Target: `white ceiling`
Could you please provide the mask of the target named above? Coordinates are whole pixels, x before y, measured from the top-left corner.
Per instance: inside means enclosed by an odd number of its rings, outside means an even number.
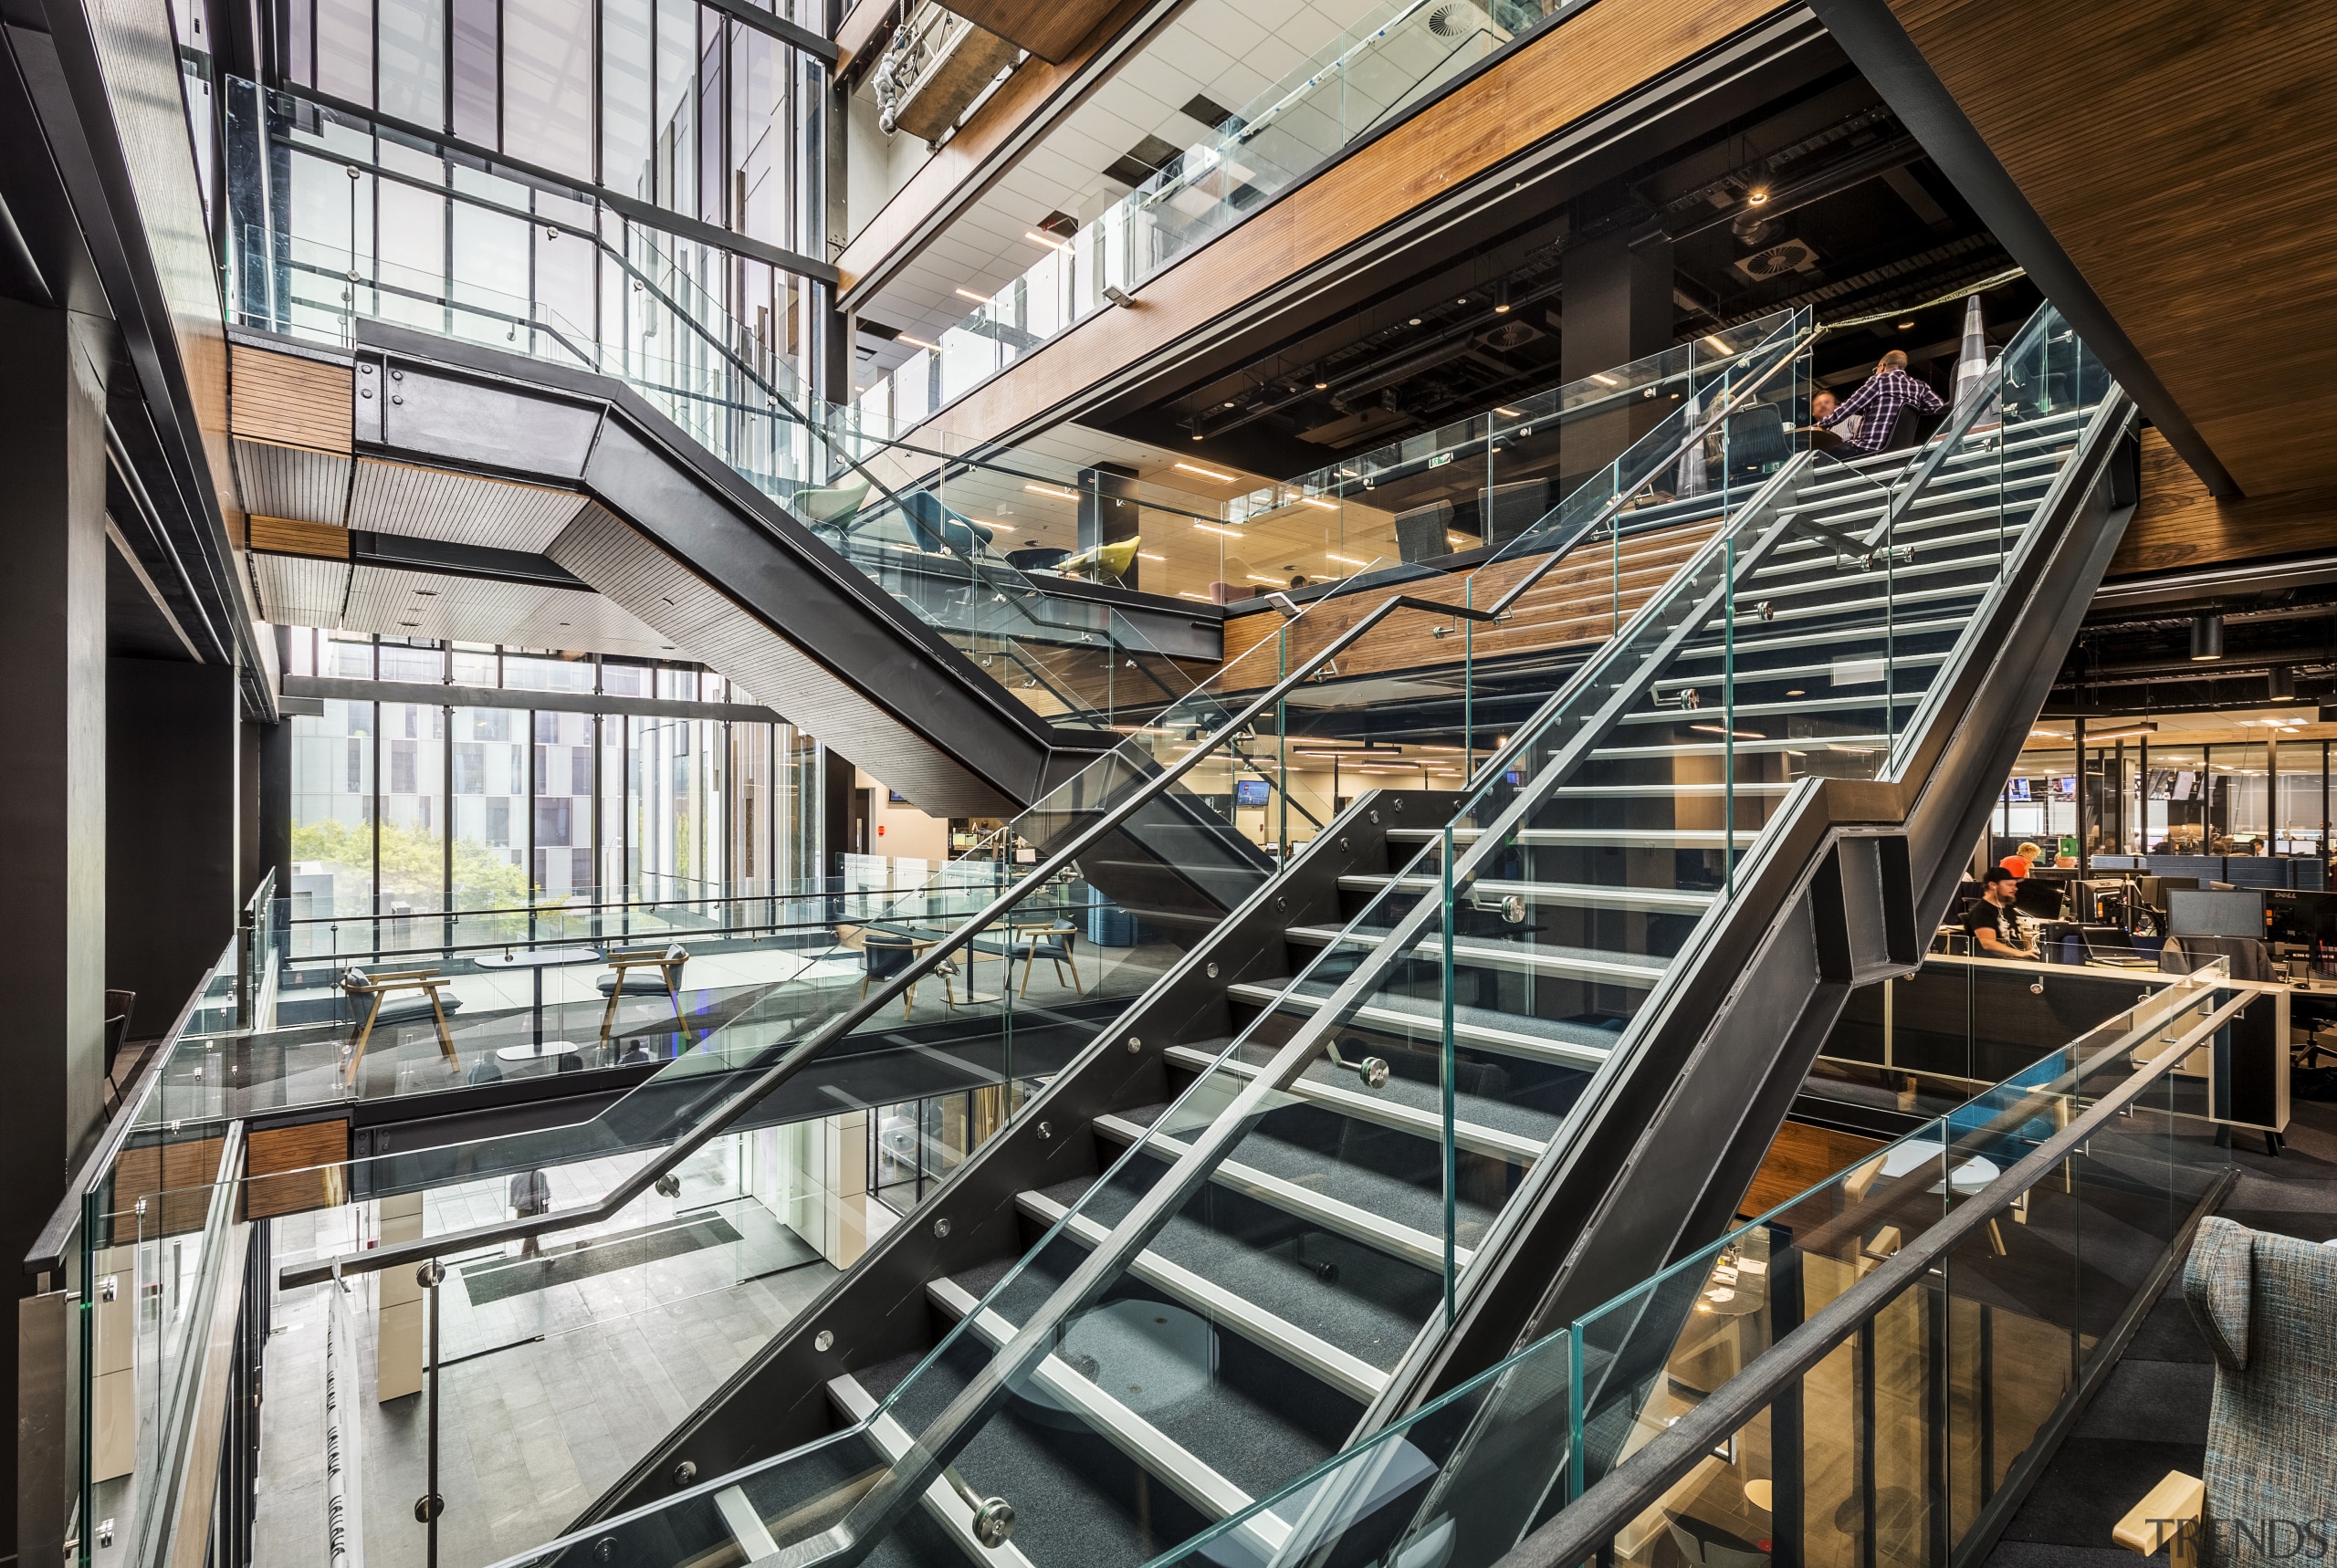
[[[1024,236],[1053,211],[1068,212],[1085,224],[1132,189],[1101,172],[1150,135],[1180,148],[1202,141],[1211,129],[1183,114],[1180,107],[1200,95],[1237,113],[1381,5],[1370,0],[1194,0],[1164,31],[1058,124],[1000,181],[863,308],[862,317],[930,341],[977,307],[954,290],[961,287],[988,298],[1045,256],[1048,248]],[[861,347],[877,349],[859,368],[860,385],[870,385],[917,351],[913,345],[863,338]]]

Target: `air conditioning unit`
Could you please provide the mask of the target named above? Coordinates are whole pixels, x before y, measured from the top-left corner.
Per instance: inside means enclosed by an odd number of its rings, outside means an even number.
[[[1816,264],[1818,256],[1813,247],[1801,240],[1787,240],[1741,258],[1734,264],[1735,269],[1753,281],[1764,281],[1789,272],[1806,271]]]

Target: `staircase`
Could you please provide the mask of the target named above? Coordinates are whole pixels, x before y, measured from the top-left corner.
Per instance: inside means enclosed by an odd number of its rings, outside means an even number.
[[[1271,1500],[1324,1459],[1501,1355],[1556,1309],[1599,1299],[1660,1268],[1693,1233],[1726,1221],[1849,984],[1907,964],[1948,853],[2026,730],[2035,677],[1991,668],[1999,652],[2066,641],[2124,519],[2104,502],[2130,408],[2049,308],[2006,353],[1999,382],[1928,451],[1843,464],[1803,454],[1726,503],[1726,521],[1651,601],[1458,792],[1374,791],[1244,895],[985,1149],[599,1506],[582,1535],[634,1561],[677,1561],[728,1542],[787,1544],[790,1561],[912,1562],[943,1538],[977,1562],[1137,1565],[1223,1525],[1205,1561],[1266,1560],[1299,1524]],[[1689,1124],[1708,1136],[1651,1161],[1643,1141]],[[1741,1051],[1716,1058],[1673,1042],[1724,1036]],[[1682,1022],[1683,1001],[1721,998]]]

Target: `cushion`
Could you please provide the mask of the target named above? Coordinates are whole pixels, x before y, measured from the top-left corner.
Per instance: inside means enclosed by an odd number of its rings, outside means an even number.
[[[2337,1296],[2337,1251],[2287,1236],[2252,1231],[2221,1218],[2206,1219],[2185,1271],[2185,1296],[2194,1305],[2218,1358],[2204,1477],[2209,1528],[2202,1540],[2204,1567],[2307,1559],[2295,1546],[2296,1522],[2337,1520],[2337,1467],[2329,1462],[2329,1431],[2337,1414],[2337,1317],[2329,1305]],[[2287,1550],[2249,1543],[2239,1524],[2285,1521]]]
[[[2243,1372],[2248,1364],[2249,1309],[2252,1281],[2250,1231],[2222,1217],[2210,1217],[2202,1222],[2185,1268],[2183,1282],[2185,1299],[2196,1325],[2223,1369]]]
[[[623,986],[624,995],[668,995],[664,969],[655,967],[636,967],[626,970]],[[616,975],[612,971],[596,977],[596,988],[603,996],[610,995],[617,986]],[[676,971],[674,983],[678,988],[682,977]]]

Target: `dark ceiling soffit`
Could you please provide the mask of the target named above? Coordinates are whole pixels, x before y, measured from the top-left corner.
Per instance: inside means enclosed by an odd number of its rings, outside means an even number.
[[[1883,0],[1807,0],[1843,48],[2016,260],[2023,266],[2214,496],[2229,498],[2243,493],[2012,180]]]
[[[133,549],[110,515],[105,521],[105,530],[111,546],[152,601],[154,609],[193,661],[199,665],[206,662],[187,633]]]
[[[54,306],[56,300],[5,197],[0,197],[0,292],[44,306]]]
[[[414,570],[529,586],[592,592],[592,587],[542,554],[352,529],[351,559],[354,564],[383,569]]]
[[[992,439],[969,456],[1008,444],[1033,433],[1115,402],[1244,332],[1284,315],[1312,295],[1478,214],[1490,195],[1508,185],[1527,185],[1559,177],[1696,100],[1724,91],[1828,39],[1826,31],[1807,8],[1798,5],[1772,14],[1668,72],[1417,206],[1384,228],[1344,246],[1296,276],[1250,296],[1179,341],[1162,345],[1144,361],[1076,391],[1073,396]],[[1351,144],[1243,217],[1246,223],[1378,138],[1377,134]],[[1165,268],[1202,264],[1210,247],[1205,246]],[[1378,134],[1386,134],[1452,89],[1447,89]],[[1523,46],[1563,36],[1563,25],[1552,33],[1533,35]],[[1488,61],[1509,57],[1508,48]]]
[[[718,248],[758,259],[780,269],[833,287],[840,278],[834,267],[724,228],[658,208],[605,187],[574,179],[337,97],[301,86],[265,89],[322,108],[436,156],[447,156],[479,172],[516,182],[571,201],[597,200],[633,221]],[[318,156],[346,163],[353,161],[314,149]]]
[[[933,208],[884,259],[881,265],[862,275],[837,300],[838,309],[854,312],[890,282],[970,206],[1007,174],[1031,147],[1106,82],[1132,53],[1147,45],[1190,0],[1155,0],[1103,48],[1098,50],[1018,124],[1014,131],[985,158],[975,171],[953,190],[949,200]]]
[[[2187,603],[2204,599],[2269,593],[2337,582],[2337,555],[2320,554],[2273,561],[2253,561],[2209,570],[2181,570],[2106,583],[2095,595],[2091,612],[2124,611],[2159,605]]]
[[[442,338],[378,319],[362,317],[357,323],[358,352],[400,357],[448,372],[507,385],[527,395],[588,402],[691,486],[734,509],[840,601],[847,601],[933,660],[936,670],[954,675],[959,692],[1023,733],[1039,753],[1106,751],[1117,736],[1054,727],[980,673],[971,661],[829,547],[782,507],[704,448],[625,384],[579,367],[552,364],[477,343]],[[657,545],[744,614],[784,636],[766,612],[750,608],[705,564],[681,557],[660,541]],[[870,694],[860,677],[814,648],[797,642],[798,650],[890,712],[891,705]],[[543,482],[542,476],[520,469],[493,469],[432,455],[429,464],[453,471],[477,471]],[[628,518],[627,509],[585,483],[584,490],[619,518]],[[593,438],[592,457],[598,461],[610,434],[605,424]],[[639,530],[657,541],[654,528]],[[371,444],[361,431],[360,450]]]
[[[715,703],[579,693],[535,692],[513,689],[285,674],[280,687],[285,697],[328,700],[402,703],[425,706],[600,713],[655,717],[720,719],[770,723],[787,722],[777,711],[757,705]]]
[[[205,614],[217,616],[226,633],[215,654],[238,667],[246,705],[261,719],[275,719],[274,692],[253,673],[265,666],[234,573],[232,550],[212,479],[175,334],[173,314],[152,253],[89,17],[75,0],[49,0],[45,34],[12,21],[5,26],[8,49],[31,99],[138,379],[147,420],[162,455],[161,474],[189,528],[186,543],[197,559],[189,565],[202,581]]]

